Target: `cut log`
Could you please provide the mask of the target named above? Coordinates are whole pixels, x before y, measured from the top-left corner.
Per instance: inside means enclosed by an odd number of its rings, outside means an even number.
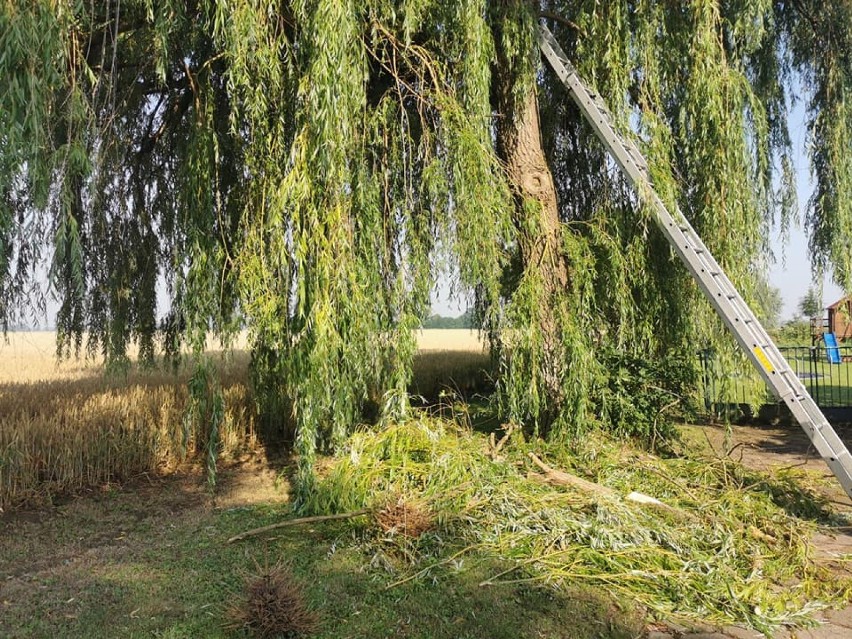
[[[535,465],[539,467],[543,472],[543,476],[547,483],[558,486],[566,486],[574,488],[582,492],[605,496],[617,496],[616,491],[605,486],[583,479],[579,477],[551,467],[546,464],[539,458],[534,453],[530,452],[529,456]]]

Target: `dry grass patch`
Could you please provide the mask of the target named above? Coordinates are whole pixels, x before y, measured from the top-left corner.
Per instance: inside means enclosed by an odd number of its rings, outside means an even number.
[[[105,377],[100,361],[55,360],[55,332],[21,332],[8,334],[7,342],[0,344],[0,509],[48,502],[57,495],[74,493],[124,480],[140,473],[170,469],[190,458],[203,439],[186,421],[190,365],[176,375],[169,372],[132,370],[124,377]],[[422,350],[415,359],[412,392],[434,403],[445,393],[465,398],[491,389],[490,359],[473,331],[462,330],[435,330],[419,332]],[[256,446],[259,426],[249,385],[248,352],[237,350],[225,356],[211,339],[208,353],[216,363],[225,406],[224,422],[219,430],[220,450],[230,458]],[[240,335],[233,348],[246,348],[246,335]]]
[[[5,340],[0,339],[0,384],[12,383],[16,384],[78,380],[92,377],[103,378],[102,358],[98,357],[89,357],[65,359],[60,361],[56,359],[56,333],[51,331],[22,331],[8,333]],[[236,360],[240,359],[238,352],[246,349],[247,335],[243,333],[237,336],[233,345],[234,352],[238,354]],[[211,354],[222,354],[222,347],[216,340],[209,338],[205,350]],[[132,346],[127,353],[133,362],[136,358],[136,350]]]
[[[427,329],[416,332],[419,351],[439,351],[482,352],[487,348],[478,331],[466,329]]]
[[[255,572],[245,575],[243,588],[236,600],[228,607],[226,627],[231,630],[248,631],[251,635],[264,639],[280,638],[296,639],[310,635],[316,630],[319,622],[317,614],[308,607],[302,585],[295,579],[291,570],[286,564],[279,562],[270,567],[256,567]]]

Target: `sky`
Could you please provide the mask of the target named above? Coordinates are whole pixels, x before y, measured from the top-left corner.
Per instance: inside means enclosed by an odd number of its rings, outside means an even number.
[[[769,277],[770,283],[781,291],[784,304],[781,320],[785,321],[791,319],[798,314],[798,304],[810,286],[817,284],[814,280],[808,255],[806,234],[800,225],[791,230],[789,244],[783,245],[777,232],[773,234],[771,242],[776,261],[770,270]],[[799,218],[804,218],[805,208],[813,190],[807,153],[808,139],[804,108],[801,102],[790,113],[789,128],[793,148],[797,182],[797,192],[800,211]],[[826,277],[823,282],[823,308],[843,297],[843,290]]]
[[[803,231],[799,228],[792,232],[790,242],[784,249],[776,233],[772,240],[773,252],[779,260],[770,271],[769,276],[770,284],[780,290],[784,304],[781,316],[782,323],[798,315],[798,305],[810,286],[816,283],[813,278],[807,252],[807,240]],[[826,307],[839,299],[843,296],[843,291],[826,276],[823,283],[822,307]],[[786,250],[786,264],[779,263],[782,250]]]

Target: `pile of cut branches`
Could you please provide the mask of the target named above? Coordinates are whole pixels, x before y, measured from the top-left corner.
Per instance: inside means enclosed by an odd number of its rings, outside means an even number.
[[[810,533],[834,517],[816,492],[804,488],[806,475],[755,473],[726,458],[657,457],[628,444],[593,435],[566,448],[526,442],[518,431],[494,453],[494,441],[449,422],[423,418],[356,435],[349,440],[347,453],[331,467],[305,509],[320,513],[366,510],[376,513],[396,499],[427,505],[435,524],[418,536],[387,534],[387,528],[369,524],[361,538],[371,558],[397,572],[401,580],[435,578],[467,561],[500,559],[507,568],[482,582],[482,588],[524,581],[558,589],[579,585],[602,587],[617,598],[641,604],[652,617],[694,619],[715,623],[742,623],[766,632],[784,625],[808,625],[815,611],[850,600],[852,583],[839,580],[811,558]]]

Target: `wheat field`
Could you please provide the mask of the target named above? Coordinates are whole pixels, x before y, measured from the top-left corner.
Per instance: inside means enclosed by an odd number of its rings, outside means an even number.
[[[199,433],[186,420],[188,401],[187,381],[192,369],[189,363],[181,371],[140,371],[133,368],[124,376],[106,376],[99,359],[56,361],[54,332],[14,332],[0,343],[0,510],[45,502],[59,496],[110,485],[142,473],[168,471],[193,458]],[[475,332],[464,330],[431,330],[418,333],[419,354],[415,362],[411,394],[433,402],[445,388],[453,395],[469,396],[490,384],[489,358]],[[217,370],[217,379],[225,401],[225,413],[219,434],[221,455],[227,459],[257,446],[259,422],[248,380],[248,358],[245,334],[226,352],[211,340],[208,353]]]
[[[59,362],[56,358],[56,334],[49,331],[11,332],[0,344],[0,384],[17,383],[33,383],[45,381],[70,380],[102,375],[101,361],[97,359],[72,359]],[[417,343],[421,352],[483,353],[484,344],[476,331],[464,329],[431,329],[417,332]],[[232,346],[237,353],[246,348],[247,338],[243,332]],[[212,338],[207,345],[210,352],[220,352],[221,348]]]

